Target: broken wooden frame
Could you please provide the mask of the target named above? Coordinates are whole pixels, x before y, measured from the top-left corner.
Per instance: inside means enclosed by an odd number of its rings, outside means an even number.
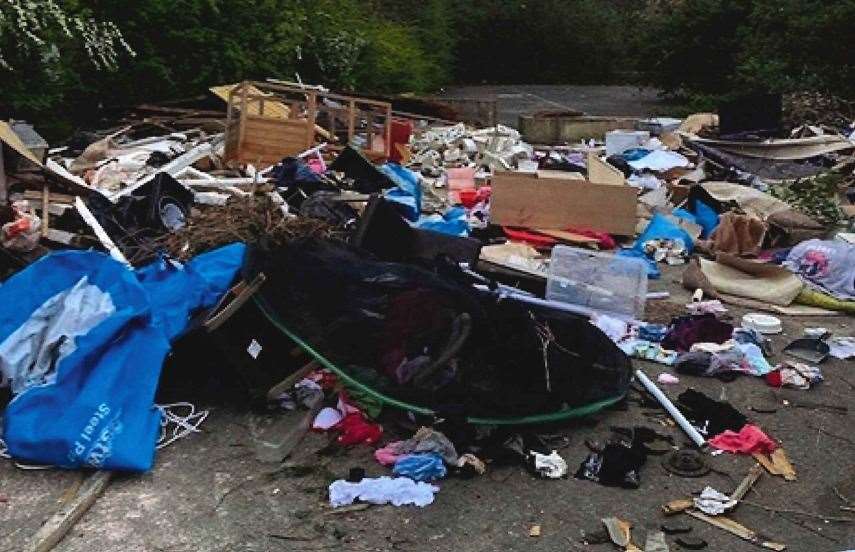
[[[363,152],[368,156],[376,159],[389,157],[390,152],[392,112],[391,103],[334,94],[310,88],[258,82],[245,81],[231,88],[228,97],[225,148],[225,159],[257,164],[274,164],[284,157],[297,154],[314,146],[316,134],[330,142],[330,148],[334,149],[358,142],[364,145]]]

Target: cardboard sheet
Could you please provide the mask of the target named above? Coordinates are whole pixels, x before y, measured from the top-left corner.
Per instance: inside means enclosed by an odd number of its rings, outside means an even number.
[[[532,228],[587,228],[620,235],[634,235],[637,219],[636,210],[637,192],[634,187],[605,184],[595,184],[588,181],[569,179],[540,178],[536,175],[498,171],[492,180],[491,220],[493,224]]]

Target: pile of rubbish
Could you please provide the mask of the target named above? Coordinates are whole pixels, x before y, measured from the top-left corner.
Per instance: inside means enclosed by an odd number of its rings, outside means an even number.
[[[823,383],[822,361],[855,357],[855,338],[813,328],[775,356],[768,337],[782,332],[781,315],[855,313],[855,135],[850,127],[802,125],[783,138],[780,120],[765,104],[731,105],[682,119],[654,118],[575,144],[531,144],[509,127],[476,128],[399,115],[379,102],[351,114],[347,125],[322,110],[348,104],[319,87],[303,90],[308,107],[284,100],[285,88],[261,92],[262,83],[231,85],[226,113],[194,128],[180,117],[137,120],[115,129],[77,135],[63,147],[49,148],[26,123],[0,123],[0,257],[4,278],[0,298],[16,307],[0,314],[0,374],[12,397],[3,416],[4,450],[18,463],[140,472],[151,469],[158,445],[195,432],[205,415],[178,416],[154,400],[162,365],[173,344],[190,332],[215,332],[222,343],[246,338],[237,327],[247,322],[266,329],[239,347],[256,376],[253,392],[280,410],[308,410],[313,431],[334,433],[339,447],[370,446],[390,477],[368,478],[359,470],[328,485],[333,508],[355,502],[429,505],[446,477],[478,477],[498,465],[514,463],[545,479],[568,477],[570,461],[558,453],[563,445],[532,430],[540,425],[592,414],[625,400],[632,387],[671,416],[693,446],[678,450],[673,437],[642,426],[620,429],[579,457],[576,477],[605,485],[638,488],[648,456],[668,453],[672,470],[704,469],[708,449],[752,456],[769,472],[788,479],[796,475],[781,444],[731,405],[690,390],[670,399],[664,389],[683,379],[752,376],[775,388],[810,389]],[[669,292],[648,293],[648,283],[665,273],[677,276],[693,298],[664,324],[644,315]],[[707,487],[697,498],[672,506],[669,512],[719,519],[742,499]],[[404,413],[417,429],[408,438],[390,440],[382,422],[390,411]],[[626,522],[603,520],[612,541],[630,550]],[[654,362],[666,369],[652,381],[632,361]],[[294,347],[311,360],[301,368],[283,360]],[[235,101],[241,86],[269,107]],[[728,314],[731,304],[752,310],[738,321]]]

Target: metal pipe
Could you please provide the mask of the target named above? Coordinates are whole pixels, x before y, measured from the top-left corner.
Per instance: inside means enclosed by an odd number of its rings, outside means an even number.
[[[699,433],[660,389],[639,368],[635,374],[647,391],[651,393],[681,428],[698,447],[703,447],[706,443],[704,437]]]

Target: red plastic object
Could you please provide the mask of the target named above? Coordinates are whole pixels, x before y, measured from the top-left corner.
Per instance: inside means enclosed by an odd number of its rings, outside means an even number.
[[[396,145],[407,145],[414,128],[412,120],[393,119],[391,122],[391,130],[390,161],[397,163],[402,162],[402,157]]]

